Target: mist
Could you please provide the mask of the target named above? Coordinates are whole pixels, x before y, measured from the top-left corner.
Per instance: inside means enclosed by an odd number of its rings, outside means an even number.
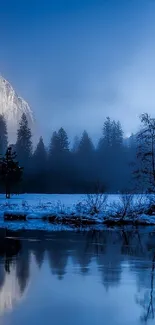
[[[155,95],[153,87],[155,80],[155,41],[154,36],[155,28],[154,17],[155,3],[151,1],[109,1],[75,1],[74,5],[70,0],[66,6],[64,1],[52,1],[51,3],[40,1],[37,5],[33,3],[29,12],[29,1],[22,4],[17,0],[17,10],[11,6],[2,5],[0,16],[2,35],[1,44],[2,50],[0,54],[0,70],[4,77],[8,79],[18,92],[30,105],[34,113],[36,124],[37,134],[44,136],[45,142],[49,141],[51,135],[54,130],[63,126],[71,138],[76,134],[80,136],[85,127],[95,142],[100,135],[104,119],[108,116],[121,121],[125,137],[136,131],[139,125],[139,115],[143,112],[154,113]]]

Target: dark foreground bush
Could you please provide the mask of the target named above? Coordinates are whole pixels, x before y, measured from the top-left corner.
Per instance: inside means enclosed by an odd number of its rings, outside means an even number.
[[[151,216],[155,215],[155,204],[154,204],[150,206],[146,212],[147,215]]]
[[[42,219],[45,220],[49,222],[54,224],[58,224],[72,226],[77,227],[88,226],[97,224],[97,220],[84,217],[74,216],[67,216],[69,217],[64,216],[61,218],[54,215],[51,216],[49,216]]]
[[[26,221],[27,220],[26,215],[22,214],[16,214],[8,213],[4,213],[4,220],[7,221]]]
[[[136,219],[130,220],[132,219],[107,219],[103,221],[106,226],[121,226],[119,227],[127,225],[138,226],[154,225],[155,225],[155,223],[153,222],[147,222],[142,220]]]

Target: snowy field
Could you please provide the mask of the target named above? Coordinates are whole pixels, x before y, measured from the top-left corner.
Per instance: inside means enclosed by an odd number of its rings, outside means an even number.
[[[13,195],[12,194],[11,199],[6,199],[4,194],[0,194],[0,206],[5,205],[9,205],[21,207],[25,204],[29,205],[31,207],[46,207],[58,204],[64,205],[67,209],[67,207],[73,208],[77,203],[81,202],[87,198],[87,195],[83,194],[31,194]],[[118,195],[108,195],[108,202],[113,202],[118,200]]]
[[[105,220],[118,221],[123,219],[130,223],[135,222],[135,221],[140,224],[150,224],[155,225],[155,216],[154,210],[151,216],[146,213],[149,206],[148,201],[148,196],[140,196],[134,195],[130,202],[122,201],[120,195],[108,195],[105,203],[100,207],[99,211],[95,213],[91,213],[92,206],[89,206],[88,195],[78,194],[73,195],[69,194],[30,194],[14,195],[9,199],[5,199],[5,195],[0,194],[0,227],[3,227],[11,229],[30,229],[61,230],[66,229],[65,220],[66,218],[67,230],[70,225],[68,220],[71,220],[72,226],[74,223],[74,228],[79,226],[79,222],[85,222],[85,225],[94,221],[95,227],[99,228],[103,227],[103,222],[105,225]],[[13,220],[14,216],[23,216],[26,218],[25,222],[20,220],[17,221]],[[13,216],[11,220],[6,218]],[[123,215],[125,211],[125,215]]]
[[[31,207],[46,206],[58,203],[59,202],[67,207],[70,207],[77,203],[83,199],[84,195],[78,194],[73,195],[67,194],[31,194],[13,195],[10,200],[6,199],[5,200],[5,195],[1,194],[0,195],[0,205],[6,204],[22,206],[25,202],[26,203]]]
[[[10,199],[6,199],[4,194],[0,194],[0,212],[2,216],[4,211],[8,211],[25,213],[31,217],[39,218],[43,216],[51,213],[55,213],[57,214],[61,213],[68,214],[75,212],[77,205],[87,200],[87,195],[81,194],[31,194],[13,195]],[[118,195],[109,195],[107,200],[108,204],[112,204],[118,201]]]
[[[85,196],[86,195],[78,194],[35,194],[31,194],[13,195],[10,200],[6,199],[5,200],[5,195],[1,194],[0,195],[0,205],[5,204],[8,202],[9,204],[13,204],[21,206],[24,202],[25,202],[29,203],[27,204],[33,207],[44,205],[56,204],[57,202],[61,202],[62,205],[63,203],[66,207],[70,207],[82,200]]]

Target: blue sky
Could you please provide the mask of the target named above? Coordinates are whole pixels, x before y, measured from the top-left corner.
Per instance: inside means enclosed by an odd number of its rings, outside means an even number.
[[[94,139],[100,135],[103,122],[106,116],[121,120],[126,135],[135,131],[139,124],[138,118],[139,114],[145,111],[154,114],[155,110],[155,93],[154,89],[155,81],[155,0],[149,0],[68,0],[39,1],[29,0],[8,0],[0,4],[0,29],[1,33],[0,62],[0,73],[11,82],[16,91],[29,103],[34,112],[39,131],[47,138],[57,127],[64,126],[70,135],[79,134],[86,128]]]

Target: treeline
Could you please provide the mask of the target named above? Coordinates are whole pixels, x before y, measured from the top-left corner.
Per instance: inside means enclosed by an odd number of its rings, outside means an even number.
[[[20,166],[24,167],[24,176],[21,188],[22,192],[51,193],[88,193],[98,191],[114,192],[131,190],[134,187],[132,174],[133,172],[133,163],[135,160],[136,145],[134,135],[127,140],[123,139],[123,132],[122,127],[119,121],[114,121],[107,117],[103,124],[102,133],[97,145],[95,147],[93,142],[87,131],[84,131],[81,138],[75,137],[72,147],[69,141],[66,131],[62,128],[57,131],[53,132],[49,145],[46,147],[41,136],[35,149],[33,150],[32,134],[28,124],[27,116],[23,113],[17,132],[17,140],[15,144],[11,144],[17,155]],[[4,155],[8,146],[7,125],[4,116],[0,115],[0,154]]]

